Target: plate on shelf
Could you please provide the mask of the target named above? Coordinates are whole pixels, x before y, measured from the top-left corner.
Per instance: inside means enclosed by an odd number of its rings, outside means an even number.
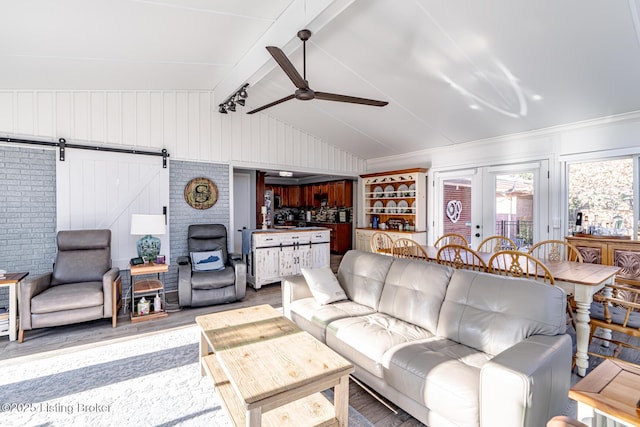
[[[414,183],[409,186],[409,194],[411,197],[415,197],[416,186],[415,183]]]
[[[410,197],[409,188],[406,184],[401,184],[397,189],[397,193],[399,197]]]
[[[388,201],[386,205],[386,213],[396,213],[397,210],[395,201],[391,200],[392,201]]]
[[[383,188],[380,186],[376,186],[373,191],[374,195],[375,198],[379,198],[383,197]]]
[[[373,209],[373,213],[382,213],[384,209],[383,210],[384,206],[383,203],[380,201],[376,201],[374,204]]]
[[[415,205],[416,201],[412,202],[410,210],[410,213],[416,213],[416,209]]]
[[[395,197],[395,190],[393,186],[394,185],[388,185],[384,188],[385,196],[386,197]]]
[[[402,200],[398,202],[397,207],[397,213],[408,213],[409,211],[408,207],[408,203],[406,200]]]

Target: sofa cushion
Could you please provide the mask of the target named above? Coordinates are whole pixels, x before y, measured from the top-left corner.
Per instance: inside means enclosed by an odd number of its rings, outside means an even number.
[[[31,313],[36,314],[42,314],[68,310],[80,309],[88,307],[103,306],[104,299],[102,282],[86,282],[82,283],[75,283],[53,286],[40,293],[31,299]]]
[[[345,291],[349,299],[359,304],[365,305],[377,310],[383,286],[389,269],[394,260],[393,258],[389,256],[353,250],[346,252],[338,268],[338,280]]]
[[[326,305],[321,305],[312,297],[298,299],[290,304],[291,319],[303,329],[311,334],[317,339],[324,343],[326,338],[326,329],[328,324],[335,320],[348,317],[364,315],[374,313],[372,308],[347,300],[341,301]]]
[[[318,303],[322,305],[338,301],[345,300],[347,297],[336,277],[329,266],[316,268],[301,268],[301,272],[305,278],[306,281],[313,296]]]
[[[490,354],[495,355],[532,335],[556,335],[566,333],[566,294],[561,288],[527,279],[520,279],[464,270],[455,270],[450,281],[440,314],[436,336],[441,336]]]
[[[441,306],[445,296],[448,283],[453,272],[451,268],[434,263],[404,259],[397,259],[390,267],[381,296],[378,311],[419,326],[435,334]]]
[[[450,421],[452,425],[479,425],[479,408],[480,398],[479,393],[480,371],[483,365],[491,359],[490,355],[441,337],[433,337],[428,339],[400,344],[388,350],[383,357],[384,379],[391,386],[410,398]]]
[[[191,287],[195,290],[203,290],[216,289],[236,284],[235,283],[235,272],[232,266],[226,266],[223,270],[203,271],[193,271],[191,278]]]
[[[433,334],[415,325],[403,321],[382,313],[374,313],[365,316],[344,318],[332,322],[328,325],[326,333],[326,344],[346,358],[379,378],[383,378],[383,355],[391,348],[402,343],[431,337]]]

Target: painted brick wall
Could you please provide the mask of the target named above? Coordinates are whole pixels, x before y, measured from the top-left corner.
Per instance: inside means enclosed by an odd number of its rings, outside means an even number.
[[[188,255],[187,244],[187,234],[188,226],[192,224],[200,224],[217,223],[225,225],[229,236],[230,216],[229,179],[230,172],[228,164],[221,164],[175,161],[170,161],[170,205],[169,212],[171,256],[169,271],[166,275],[165,291],[177,291],[177,258],[184,255]],[[215,183],[218,189],[218,200],[215,205],[208,209],[202,210],[191,208],[184,199],[184,188],[190,180],[198,177],[206,177]]]
[[[0,146],[0,269],[15,272],[25,271],[33,275],[51,271],[56,252],[56,154],[55,150]],[[8,307],[8,287],[0,287],[0,307]]]

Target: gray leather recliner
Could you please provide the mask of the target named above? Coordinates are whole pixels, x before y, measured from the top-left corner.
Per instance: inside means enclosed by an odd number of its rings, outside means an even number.
[[[223,268],[219,270],[205,271],[194,271],[190,256],[181,256],[177,258],[178,266],[178,280],[179,306],[204,306],[235,301],[244,298],[246,291],[246,263],[239,257],[237,259],[229,254],[227,248],[227,231],[225,226],[221,224],[198,224],[189,226],[188,233],[188,250],[190,255],[194,252],[221,251]]]
[[[74,230],[58,232],[57,237],[58,252],[52,272],[39,275],[25,281],[20,287],[20,322],[19,343],[24,340],[24,331],[40,328],[57,326],[105,318],[112,318],[112,327],[116,327],[118,310],[121,305],[122,286],[118,268],[111,267],[111,230]]]

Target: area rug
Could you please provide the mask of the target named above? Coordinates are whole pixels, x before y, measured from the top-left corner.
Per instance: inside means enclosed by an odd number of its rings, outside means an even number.
[[[67,350],[0,364],[0,416],[3,426],[51,426],[84,425],[101,426],[124,425],[159,426],[232,426],[207,376],[201,378],[198,360],[199,329],[194,325],[162,332]],[[349,426],[368,427],[374,426],[354,409],[349,407]]]

